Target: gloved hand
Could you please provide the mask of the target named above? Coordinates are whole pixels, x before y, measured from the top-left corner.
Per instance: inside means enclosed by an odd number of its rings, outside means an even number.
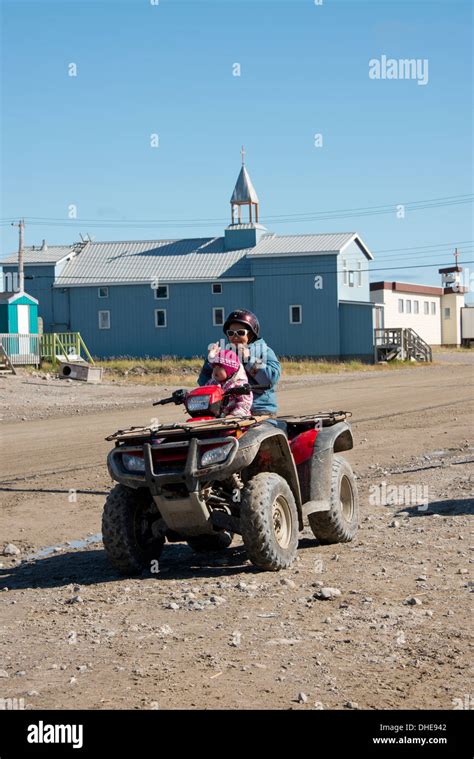
[[[208,356],[208,362],[212,364],[213,361],[220,349],[219,343],[215,343],[210,346],[209,345]]]

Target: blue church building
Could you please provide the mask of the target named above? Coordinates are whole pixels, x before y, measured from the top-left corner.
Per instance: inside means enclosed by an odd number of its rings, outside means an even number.
[[[169,356],[190,357],[205,354],[208,344],[221,338],[226,313],[241,307],[256,312],[261,324],[263,336],[279,356],[373,359],[373,305],[370,300],[368,265],[373,256],[357,233],[276,235],[259,223],[259,200],[246,168],[243,163],[231,199],[231,222],[220,237],[102,242],[88,241],[68,246],[34,246],[25,248],[24,265],[29,294],[37,299],[44,332],[80,331],[92,355],[99,358],[126,356],[141,358]],[[13,255],[2,261],[4,275],[17,270],[17,257]],[[244,208],[249,218],[242,220]]]

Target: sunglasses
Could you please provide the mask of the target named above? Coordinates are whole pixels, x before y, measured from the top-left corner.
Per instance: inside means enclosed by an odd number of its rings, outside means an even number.
[[[243,337],[249,333],[249,330],[245,329],[241,329],[235,330],[229,329],[225,332],[229,338],[231,338],[235,336]]]

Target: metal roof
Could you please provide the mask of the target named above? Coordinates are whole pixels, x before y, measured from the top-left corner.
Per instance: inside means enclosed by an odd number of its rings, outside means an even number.
[[[241,168],[231,199],[230,203],[258,203],[258,197],[248,173],[244,165]]]
[[[67,261],[55,282],[55,286],[67,286],[146,283],[156,280],[167,282],[214,280],[221,278],[251,278],[251,258],[278,256],[338,254],[347,245],[354,240],[369,258],[373,257],[358,236],[352,233],[277,236],[270,233],[264,234],[256,246],[234,250],[225,250],[225,237],[190,238],[170,240],[103,242],[90,241],[81,246],[52,246],[46,251],[28,249],[25,253],[25,264],[36,264],[45,260],[41,257],[53,251],[57,261],[72,253],[72,259]],[[16,257],[12,258],[11,263],[17,263]]]
[[[66,256],[75,252],[74,246],[48,245],[47,249],[42,249],[38,246],[25,246],[24,251],[24,264],[51,263],[56,263]],[[18,253],[10,255],[3,259],[0,259],[0,265],[10,265],[18,263]]]
[[[149,282],[154,280],[173,281],[212,279],[223,277],[239,278],[250,276],[250,266],[245,257],[249,249],[224,251],[224,238],[215,238],[118,242],[89,242],[79,254],[66,264],[55,283],[57,286],[117,283]]]
[[[298,235],[267,235],[263,236],[257,246],[250,251],[249,255],[258,257],[268,255],[304,254],[305,253],[311,254],[338,253],[350,242],[354,239],[370,258],[372,258],[370,253],[356,233],[345,233]]]

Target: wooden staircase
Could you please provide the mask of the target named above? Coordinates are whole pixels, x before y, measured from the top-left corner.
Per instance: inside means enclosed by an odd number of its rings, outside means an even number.
[[[432,350],[429,344],[424,341],[412,328],[382,328],[374,330],[374,338],[375,362],[386,361],[390,361],[395,359],[402,360],[413,360],[423,362],[432,362]]]
[[[0,341],[0,375],[11,374],[17,375],[12,363],[2,343]]]

